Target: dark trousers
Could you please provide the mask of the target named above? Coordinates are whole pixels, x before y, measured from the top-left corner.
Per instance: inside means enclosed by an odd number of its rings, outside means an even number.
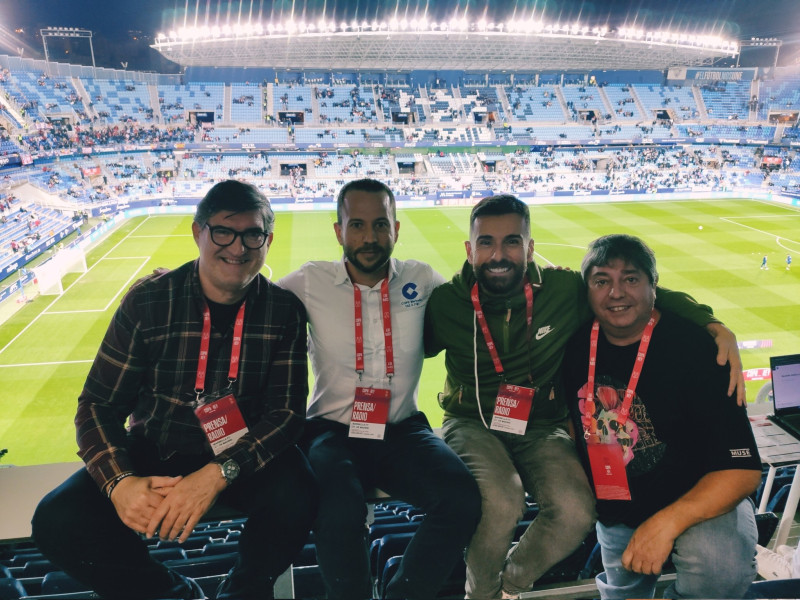
[[[82,469],[45,497],[37,508],[32,521],[34,541],[46,557],[76,579],[88,585],[103,597],[140,599],[153,598],[191,598],[192,589],[185,579],[150,557],[144,539],[121,522],[112,503],[98,487],[86,470]],[[318,495],[315,481],[307,461],[297,447],[291,446],[262,469],[235,482],[220,494],[217,504],[243,512],[248,518],[238,544],[239,558],[230,575],[242,597],[272,597],[272,585],[306,543],[317,508]],[[164,462],[154,456],[151,450],[134,453],[137,472],[152,475],[171,475],[188,474],[205,464],[207,458],[174,456]]]
[[[365,491],[377,486],[395,498],[411,503],[427,513],[406,550],[398,571],[389,583],[386,598],[433,599],[462,556],[480,518],[481,496],[473,477],[460,459],[431,429],[423,413],[418,413],[400,423],[387,425],[384,441],[349,438],[347,426],[326,419],[310,419],[306,426],[303,444],[320,486],[321,499],[319,513],[315,526],[317,558],[325,582],[328,600],[372,598],[369,558],[367,544]]]

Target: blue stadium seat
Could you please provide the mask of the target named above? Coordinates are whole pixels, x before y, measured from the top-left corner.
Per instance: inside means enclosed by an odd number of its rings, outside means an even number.
[[[372,543],[376,545],[375,564],[372,565],[372,571],[378,578],[378,590],[382,589],[381,584],[381,580],[386,564],[392,557],[401,556],[412,539],[414,532],[409,532],[405,533],[395,533],[386,535]]]
[[[592,578],[604,570],[603,569],[601,551],[601,547],[599,543],[596,543],[594,547],[589,554],[583,567],[579,573],[577,579],[587,579]]]
[[[402,556],[393,556],[387,560],[381,571],[381,575],[377,583],[377,588],[380,598],[385,598],[386,594],[386,587],[399,568]]]
[[[242,534],[242,530],[232,530],[225,538],[226,543],[227,542],[231,542],[238,541]]]
[[[410,521],[407,517],[399,515],[395,515],[393,516],[379,517],[374,520],[372,524],[378,525],[376,524],[399,523],[406,523]]]
[[[185,542],[181,543],[176,540],[174,541],[159,541],[156,546],[158,549],[175,547],[184,549],[185,551],[198,550],[211,543],[214,541],[211,536],[205,535],[203,531],[202,535],[192,534]]]
[[[32,560],[39,560],[44,559],[44,555],[37,550],[33,551],[29,551],[17,552],[6,565],[10,567],[23,567],[28,562]]]
[[[53,571],[45,575],[42,581],[41,590],[41,595],[48,595],[90,591],[90,588],[85,584],[81,583],[62,571]]]
[[[782,469],[777,471],[773,482],[769,499],[771,501],[781,488],[787,484],[791,484],[794,476],[794,469]],[[756,497],[755,502],[757,506],[760,504],[763,494],[764,488],[766,481],[766,476],[764,476],[760,485],[756,493]]]
[[[182,560],[164,561],[164,565],[185,576],[194,578],[198,577],[214,575],[224,575],[232,568],[238,558],[238,553],[223,554],[195,557]]]
[[[405,516],[409,521],[413,516],[425,515],[424,510],[415,507],[411,507],[396,513],[401,516]]]
[[[785,484],[773,495],[767,505],[767,512],[783,512],[791,487],[791,484]]]
[[[27,562],[18,577],[26,578],[41,577],[52,571],[58,571],[60,569],[48,560],[44,559],[39,560],[32,560]]]
[[[210,556],[222,554],[226,554],[234,552],[238,552],[238,540],[233,542],[213,542],[203,547],[202,552],[202,556]]]
[[[421,523],[421,520],[413,520],[403,523],[391,523],[373,524],[369,529],[369,539],[370,543],[386,534],[393,533],[404,533],[416,531]]]
[[[527,520],[521,520],[518,524],[515,530],[513,541],[517,542],[525,532],[531,523],[533,521]]]
[[[757,514],[755,515],[758,532],[758,544],[766,547],[770,541],[779,523],[779,518],[774,512],[767,512],[765,513]]]
[[[152,559],[162,562],[169,560],[173,560],[186,559],[187,557],[185,550],[179,547],[173,547],[171,548],[159,548],[148,551]]]
[[[466,566],[464,561],[459,561],[456,565],[448,578],[443,584],[436,597],[443,598],[459,597],[463,596],[466,578]],[[403,556],[394,556],[389,559],[384,566],[379,579],[376,583],[376,591],[380,592],[380,597],[384,598],[386,594],[386,587],[399,568]]]
[[[13,578],[0,578],[0,600],[16,600],[27,595],[26,590],[19,581]]]
[[[215,597],[215,595],[220,583],[223,581],[227,574],[218,574],[216,575],[202,576],[193,578],[202,590],[206,597],[210,599]]]

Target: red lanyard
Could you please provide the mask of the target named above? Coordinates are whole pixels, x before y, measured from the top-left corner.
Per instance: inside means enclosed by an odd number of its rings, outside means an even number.
[[[635,362],[625,394],[624,399],[617,418],[619,425],[624,425],[627,420],[630,409],[654,328],[657,320],[654,308],[642,334]],[[587,421],[594,418],[595,402],[594,404],[595,372],[599,331],[599,321],[595,319],[592,328],[590,338],[590,348],[587,397],[584,403],[584,417]]]
[[[480,305],[478,284],[476,281],[471,291],[471,298],[474,310],[497,374],[502,376],[504,371],[484,314]],[[533,312],[533,296],[532,287],[526,276],[524,288],[524,292],[526,300],[526,315],[527,331],[526,338],[528,342],[530,341]]]
[[[195,391],[198,396],[204,391],[204,386],[207,369],[211,330],[211,314],[207,304],[204,304],[203,311],[203,325],[195,387]],[[243,301],[238,311],[235,321],[230,363],[228,375],[229,381],[232,384],[237,379],[242,340],[245,306],[245,302]]]
[[[393,351],[391,313],[388,277],[381,282],[381,296],[382,318],[384,334],[386,375],[390,380],[394,373]],[[360,377],[365,370],[364,361],[364,350],[362,304],[361,291],[357,285],[353,283],[354,295],[355,329],[356,370]]]

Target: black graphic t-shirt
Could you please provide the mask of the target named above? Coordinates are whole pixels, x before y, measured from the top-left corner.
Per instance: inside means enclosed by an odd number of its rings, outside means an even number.
[[[622,447],[632,499],[628,501],[597,501],[599,520],[607,525],[622,523],[634,528],[653,514],[676,500],[690,489],[708,472],[729,469],[760,469],[761,465],[745,409],[736,405],[735,399],[727,396],[729,368],[716,365],[716,347],[711,337],[702,329],[676,316],[664,312],[654,331],[627,422],[620,427],[618,415],[638,350],[639,342],[626,346],[614,346],[607,341],[601,330],[598,341],[595,389],[595,416],[599,440],[604,443],[619,443]],[[576,431],[577,444],[591,479],[581,420],[587,384],[590,323],[579,329],[569,342],[563,364],[565,390]]]

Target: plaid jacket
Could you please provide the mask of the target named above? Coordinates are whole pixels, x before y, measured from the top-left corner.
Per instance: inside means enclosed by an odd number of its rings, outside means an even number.
[[[199,353],[204,299],[194,261],[166,274],[143,281],[130,289],[113,317],[81,393],[75,422],[80,456],[101,490],[119,474],[135,471],[127,447],[127,430],[156,446],[162,459],[177,454],[207,456],[210,461],[214,456],[194,412],[196,397],[194,392]],[[308,390],[306,317],[304,308],[295,296],[258,275],[247,291],[239,375],[232,388],[250,432],[216,458],[219,463],[232,457],[239,465],[243,476],[258,470],[288,446],[295,443],[302,432]],[[227,386],[233,330],[218,331],[212,326],[205,394],[224,390]]]

